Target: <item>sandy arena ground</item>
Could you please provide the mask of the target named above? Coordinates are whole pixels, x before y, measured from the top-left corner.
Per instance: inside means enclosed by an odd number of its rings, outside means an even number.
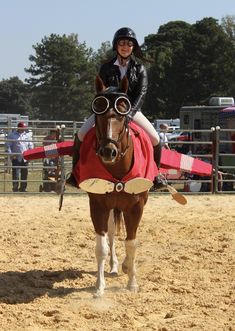
[[[49,330],[72,331],[135,330],[180,331],[184,330],[201,331],[228,331],[235,330],[235,290],[234,263],[235,237],[235,195],[211,196],[187,196],[188,202],[187,206],[180,206],[168,195],[150,195],[138,233],[137,273],[140,289],[137,295],[126,290],[127,277],[121,271],[117,278],[106,277],[107,288],[103,299],[93,299],[96,270],[94,232],[89,216],[88,198],[85,194],[77,196],[65,196],[63,210],[58,212],[58,196],[0,196],[0,331],[16,331],[20,330],[30,331]],[[117,240],[117,252],[121,263],[124,257],[124,232]],[[108,262],[105,270],[109,271]]]

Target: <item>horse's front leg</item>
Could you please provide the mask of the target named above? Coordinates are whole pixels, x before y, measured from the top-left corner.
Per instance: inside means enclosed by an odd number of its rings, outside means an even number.
[[[98,271],[96,283],[96,287],[97,291],[96,292],[96,296],[99,297],[103,295],[105,287],[105,280],[104,273],[105,261],[108,255],[109,247],[107,241],[107,234],[105,233],[104,235],[100,235],[96,233],[96,248],[95,250],[98,267]]]
[[[127,235],[125,243],[126,252],[126,256],[122,265],[122,269],[124,273],[128,274],[128,281],[127,288],[135,293],[138,289],[138,286],[136,278],[136,266],[135,268],[136,251],[137,245],[136,234],[143,212],[145,202],[145,198],[142,199],[137,199],[137,202],[128,212],[124,213],[124,218],[126,229]]]
[[[108,235],[110,250],[110,274],[113,276],[117,276],[118,274],[118,261],[115,250],[115,235],[116,229],[114,217],[114,212],[112,209],[110,212],[108,223]]]
[[[125,243],[126,252],[126,256],[122,265],[122,269],[124,273],[128,274],[128,281],[127,288],[131,291],[135,292],[138,290],[138,286],[136,278],[136,269],[135,264],[136,254],[137,240],[135,239],[131,240],[126,240]]]
[[[109,247],[107,239],[108,225],[108,220],[110,212],[105,206],[104,201],[95,195],[90,195],[90,211],[91,217],[94,227],[96,234],[96,242],[95,253],[97,261],[98,271],[96,283],[96,296],[102,296],[104,292],[105,286],[104,270],[106,258],[108,257]]]

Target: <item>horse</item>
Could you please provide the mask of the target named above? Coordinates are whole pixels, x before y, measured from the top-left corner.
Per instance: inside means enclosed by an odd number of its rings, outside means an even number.
[[[133,134],[130,134],[128,115],[131,110],[131,104],[127,95],[128,81],[125,77],[121,80],[119,87],[110,87],[106,88],[101,78],[97,75],[96,80],[96,90],[97,94],[92,102],[92,110],[95,114],[96,153],[104,169],[115,178],[116,183],[112,183],[98,178],[86,181],[80,184],[80,188],[87,191],[89,198],[90,214],[96,234],[96,240],[95,253],[97,261],[98,269],[96,284],[96,296],[100,297],[104,294],[105,286],[104,267],[110,249],[110,275],[118,275],[118,262],[115,250],[114,236],[115,234],[115,225],[120,224],[120,212],[122,213],[124,221],[126,234],[125,243],[125,256],[122,266],[123,272],[128,275],[128,279],[127,288],[133,292],[139,291],[136,276],[136,257],[137,241],[136,237],[138,228],[143,214],[144,207],[148,198],[148,190],[152,185],[152,181],[143,179],[137,180],[137,185],[132,181],[124,187],[122,180],[125,176],[132,168],[135,162],[134,155]]]

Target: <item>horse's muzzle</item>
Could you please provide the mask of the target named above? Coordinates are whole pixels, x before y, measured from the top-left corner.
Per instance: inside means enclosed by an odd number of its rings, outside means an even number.
[[[105,146],[100,146],[99,151],[98,149],[98,154],[101,158],[103,163],[111,163],[115,162],[116,159],[118,155],[118,150],[116,146],[113,144],[111,143]]]

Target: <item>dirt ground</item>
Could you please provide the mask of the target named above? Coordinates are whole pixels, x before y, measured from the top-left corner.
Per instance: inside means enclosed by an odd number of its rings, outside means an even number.
[[[137,294],[126,291],[127,277],[121,271],[119,276],[115,278],[108,277],[109,266],[107,260],[106,292],[102,299],[93,299],[96,270],[96,265],[94,249],[95,243],[95,236],[89,216],[89,203],[86,195],[72,196],[65,196],[63,210],[58,212],[58,196],[26,196],[0,196],[0,331],[14,331],[23,330],[28,331],[51,330],[70,331],[137,330],[178,331],[186,330],[199,331],[228,331],[235,330],[235,276],[234,270],[235,232],[235,195],[207,196],[187,196],[188,204],[180,207],[169,195],[150,195],[138,233],[137,271],[140,290]],[[124,257],[124,232],[117,240],[117,252],[121,263]]]

